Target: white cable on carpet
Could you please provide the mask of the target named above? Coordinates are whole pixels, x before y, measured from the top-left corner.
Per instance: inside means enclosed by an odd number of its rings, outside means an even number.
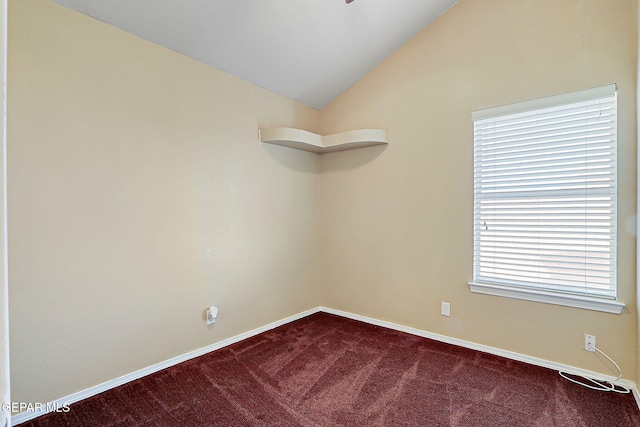
[[[580,375],[567,373],[562,371],[559,371],[560,376],[567,380],[579,385],[595,390],[609,392],[613,392],[626,394],[630,393],[630,389],[613,383],[622,377],[622,371],[618,364],[611,358],[597,347],[593,346],[594,349],[605,357],[614,364],[620,374],[615,379],[609,380],[598,380]],[[572,375],[590,382],[596,386],[568,377],[568,375]]]

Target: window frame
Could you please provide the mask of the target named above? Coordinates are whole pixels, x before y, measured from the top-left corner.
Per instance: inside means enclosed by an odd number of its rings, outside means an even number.
[[[614,284],[615,298],[611,298],[583,295],[550,290],[544,290],[510,285],[502,283],[476,280],[477,247],[474,236],[473,255],[473,280],[468,283],[470,292],[547,303],[618,314],[624,309],[625,305],[617,299],[617,279]],[[477,111],[472,113],[473,122],[493,118],[554,107],[572,103],[617,96],[617,89],[615,84],[610,85],[513,104]],[[613,252],[615,256],[614,269],[617,270],[617,215],[618,205],[616,196],[613,224],[615,232],[613,244],[616,246]],[[474,165],[474,199],[473,204],[475,212],[477,202],[475,192],[476,184],[475,163]],[[474,219],[473,230],[475,236],[480,226]],[[474,125],[474,152],[476,148],[476,130]],[[615,191],[617,195],[617,171],[615,172],[616,184]],[[617,131],[615,143],[617,146]],[[616,110],[616,124],[618,115]],[[616,158],[614,164],[618,163]]]

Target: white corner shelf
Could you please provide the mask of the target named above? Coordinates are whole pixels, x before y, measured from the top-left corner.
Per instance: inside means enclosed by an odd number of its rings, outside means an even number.
[[[375,129],[365,129],[355,130],[324,136],[303,130],[299,129],[282,127],[282,128],[259,129],[259,137],[261,142],[272,144],[313,152],[319,154],[364,147],[388,144],[387,133],[385,130]]]

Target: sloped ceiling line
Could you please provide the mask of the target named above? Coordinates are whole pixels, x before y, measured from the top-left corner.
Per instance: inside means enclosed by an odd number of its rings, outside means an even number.
[[[172,0],[54,0],[55,2],[224,71],[279,94],[320,110],[457,2],[457,0],[361,0],[348,5],[342,0],[194,0],[187,2]]]

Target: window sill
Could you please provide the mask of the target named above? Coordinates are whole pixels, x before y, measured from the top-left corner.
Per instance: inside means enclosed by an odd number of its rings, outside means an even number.
[[[500,286],[485,283],[469,282],[470,292],[499,296],[510,298],[546,303],[611,313],[616,314],[620,314],[624,308],[625,304],[614,300],[602,299],[597,298],[566,294],[558,294],[549,292],[526,289],[512,288],[507,288]]]

